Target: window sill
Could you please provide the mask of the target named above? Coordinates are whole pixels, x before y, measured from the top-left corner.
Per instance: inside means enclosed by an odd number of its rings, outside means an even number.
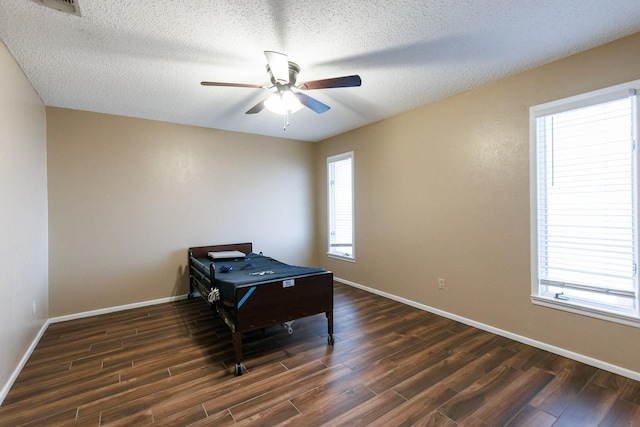
[[[327,253],[327,257],[341,260],[355,263],[355,258],[353,257],[349,257],[333,253]]]
[[[612,322],[640,328],[640,317],[633,314],[623,314],[578,304],[567,301],[558,300],[554,298],[545,297],[537,295],[531,295],[532,304],[546,307],[586,316]]]

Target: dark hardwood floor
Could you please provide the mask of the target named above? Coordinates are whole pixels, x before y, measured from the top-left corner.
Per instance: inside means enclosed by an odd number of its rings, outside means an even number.
[[[342,425],[381,426],[640,426],[640,383],[632,380],[452,321],[360,290],[335,283],[335,347],[326,345],[326,320],[323,314],[296,321],[292,336],[278,326],[244,337],[244,362],[248,372],[238,378],[233,375],[232,350],[229,331],[201,299],[180,301],[50,325],[0,408],[0,426],[37,425],[128,426],[148,424],[174,426],[284,425],[291,426]]]

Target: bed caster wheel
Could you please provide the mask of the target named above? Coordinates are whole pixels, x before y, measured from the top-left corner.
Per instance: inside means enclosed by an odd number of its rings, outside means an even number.
[[[329,345],[333,346],[335,341],[334,340],[333,335],[329,335],[328,338],[328,345]]]
[[[288,334],[292,334],[293,332],[292,324],[293,322],[294,321],[284,322],[283,325],[284,329],[286,330]]]
[[[235,376],[241,376],[242,374],[242,364],[238,363],[236,363],[235,368]]]

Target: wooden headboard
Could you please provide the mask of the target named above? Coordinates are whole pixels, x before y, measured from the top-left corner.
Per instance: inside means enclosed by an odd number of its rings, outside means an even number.
[[[237,250],[246,254],[252,252],[252,243],[239,243],[218,245],[195,247],[189,248],[190,253],[196,258],[203,258],[207,257],[208,252],[225,251]]]

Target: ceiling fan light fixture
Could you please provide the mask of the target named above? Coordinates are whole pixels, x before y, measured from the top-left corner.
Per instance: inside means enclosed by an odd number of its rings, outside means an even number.
[[[273,51],[263,51],[267,60],[266,69],[272,85],[270,86],[242,83],[218,82],[202,81],[200,85],[207,86],[236,87],[248,88],[277,89],[266,100],[262,100],[244,113],[247,114],[255,114],[261,112],[265,107],[272,112],[283,116],[286,130],[289,115],[296,112],[305,106],[319,115],[330,110],[329,106],[303,92],[309,90],[361,86],[361,78],[357,75],[344,76],[298,83],[297,79],[300,69],[299,65],[288,60],[287,55]]]
[[[295,95],[289,90],[285,90],[283,91],[277,91],[267,98],[267,99],[264,103],[265,107],[276,114],[285,115],[294,113],[303,108],[303,106]]]

